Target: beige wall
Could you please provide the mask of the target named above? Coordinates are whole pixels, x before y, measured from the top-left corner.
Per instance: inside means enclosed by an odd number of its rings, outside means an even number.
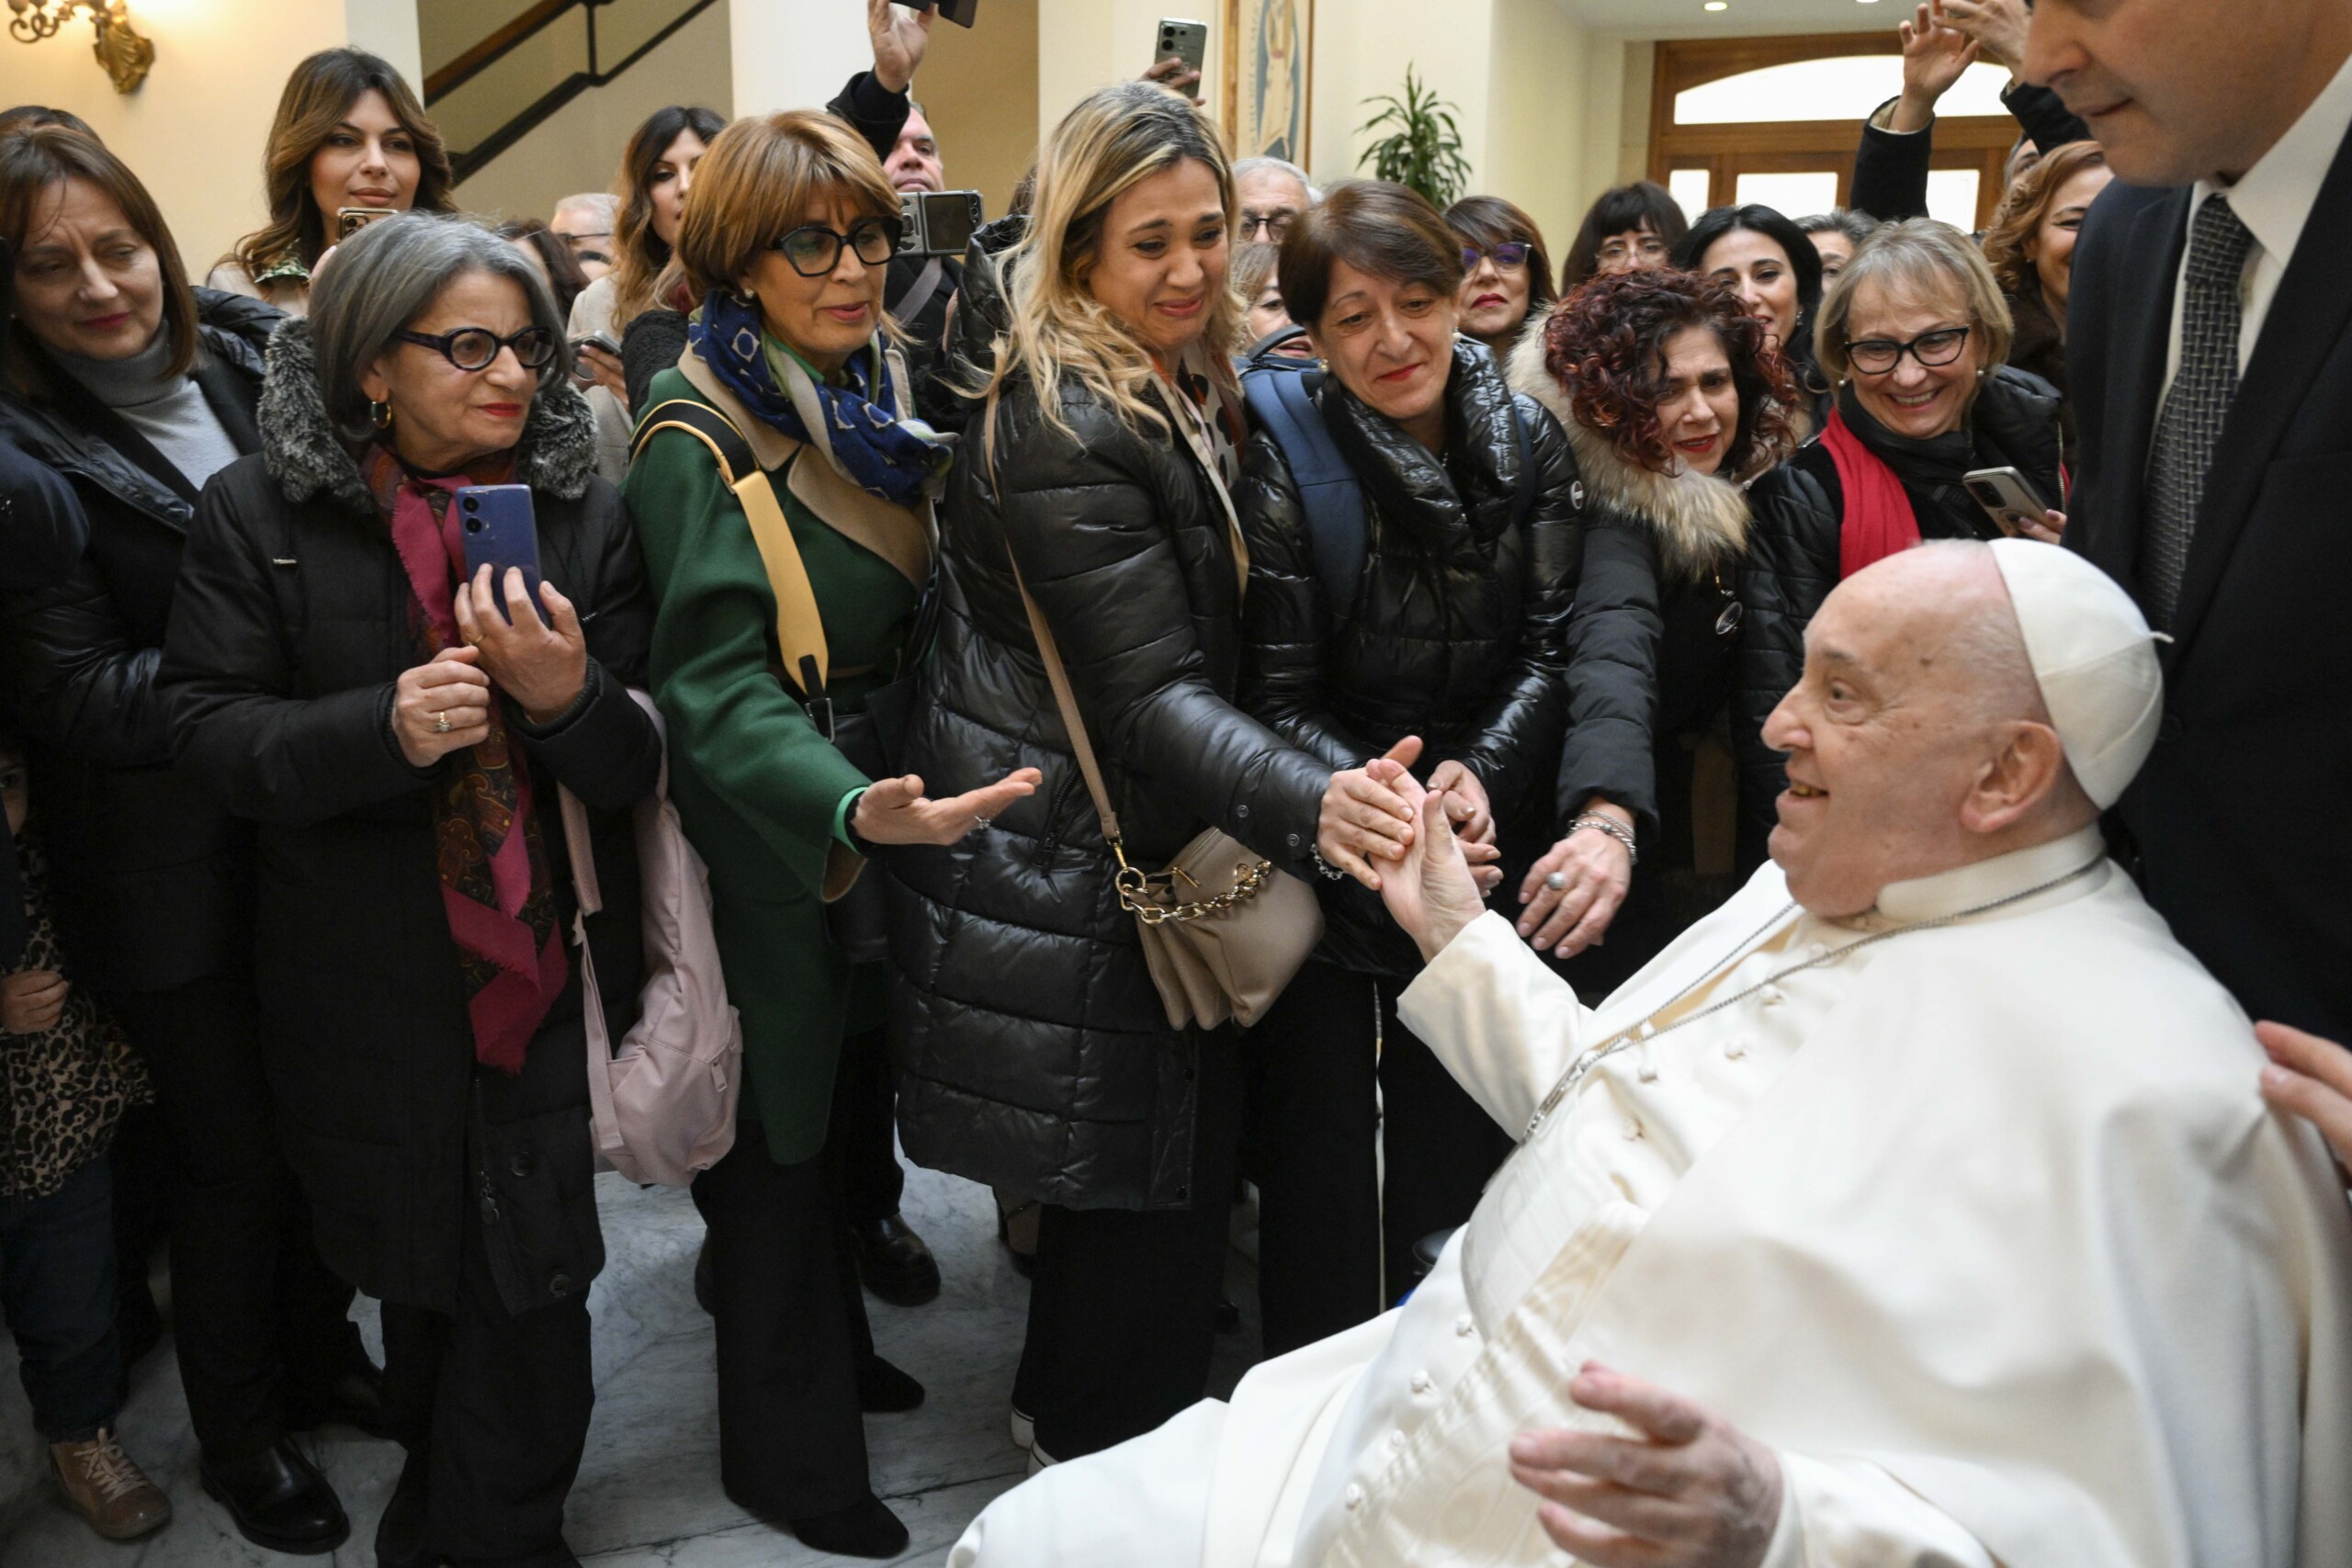
[[[946,180],[951,188],[980,190],[987,214],[993,219],[1006,211],[1012,191],[1026,167],[1037,141],[1036,122],[1026,110],[1039,94],[1039,0],[987,0],[979,14],[980,26],[969,30],[952,26],[936,26],[926,61],[913,88],[941,143]]]
[[[1589,69],[1594,41],[1569,19],[1556,0],[1497,0],[1492,47],[1492,113],[1480,190],[1514,200],[1534,219],[1555,259],[1562,254],[1583,209],[1587,156]]]
[[[549,217],[558,199],[576,192],[613,189],[627,140],[641,121],[662,106],[680,103],[713,108],[723,117],[732,117],[729,7],[715,5],[609,85],[584,93],[458,188],[458,200],[467,209],[504,218]]]
[[[139,92],[119,96],[92,58],[86,24],[79,22],[57,37],[32,47],[0,38],[0,106],[39,101],[78,113],[139,174],[160,205],[192,274],[199,278],[240,235],[260,227],[265,216],[260,173],[264,144],[285,78],[299,61],[317,50],[356,43],[384,54],[413,80],[418,68],[416,17],[406,0],[140,0],[131,7],[135,24],[156,45],[155,65]]]

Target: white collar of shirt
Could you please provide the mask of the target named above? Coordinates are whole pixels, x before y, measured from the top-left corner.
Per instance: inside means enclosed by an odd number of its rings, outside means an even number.
[[[2040,886],[2104,856],[2104,842],[2095,823],[2059,839],[1930,875],[1890,884],[1882,889],[1872,913],[1852,923],[1867,928],[1945,918]]]
[[[2218,192],[2228,195],[2232,209],[2256,240],[2243,278],[2239,365],[2241,375],[2250,361],[2269,307],[2316,203],[2317,196],[2352,128],[2352,56],[2348,58],[2291,128],[2233,186],[2210,178],[2196,183],[2189,209],[2190,224],[2207,197]],[[2168,344],[2166,386],[2177,373],[2182,330],[2181,290],[2185,285],[2187,256],[2185,246],[2176,286]]]

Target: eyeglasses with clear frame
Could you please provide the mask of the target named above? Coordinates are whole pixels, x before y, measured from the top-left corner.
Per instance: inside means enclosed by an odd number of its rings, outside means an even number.
[[[1631,245],[1619,237],[1605,241],[1599,250],[1598,260],[1603,267],[1622,266],[1637,256],[1645,265],[1663,267],[1671,248],[1665,240],[1656,235],[1645,233]]]
[[[902,233],[903,219],[894,214],[888,218],[868,218],[854,223],[846,235],[823,225],[808,224],[794,229],[772,243],[770,248],[782,254],[795,273],[805,277],[822,277],[835,269],[844,246],[851,250],[869,267],[885,265],[897,254]]]
[[[1882,338],[1848,343],[1847,356],[1852,370],[1875,377],[1894,371],[1906,353],[1926,367],[1943,367],[1960,359],[1973,328],[1964,327],[1938,329],[1904,343]]]
[[[1532,249],[1528,243],[1518,242],[1506,242],[1483,250],[1466,245],[1461,249],[1461,256],[1464,273],[1475,272],[1482,260],[1491,260],[1498,271],[1511,272],[1525,268]]]
[[[395,334],[397,340],[435,350],[461,372],[475,373],[486,370],[494,363],[502,350],[511,348],[525,369],[542,370],[556,358],[557,342],[554,334],[535,324],[503,338],[481,327],[463,327],[435,335],[404,330]]]
[[[1240,214],[1238,227],[1244,243],[1258,242],[1261,230],[1268,243],[1280,243],[1291,224],[1298,215],[1293,209],[1281,208],[1267,211],[1243,209]]]

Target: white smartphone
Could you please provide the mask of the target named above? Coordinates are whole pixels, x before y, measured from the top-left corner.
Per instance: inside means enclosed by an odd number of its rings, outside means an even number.
[[[1971,496],[2006,536],[2021,536],[2025,523],[2041,524],[2051,508],[2027,479],[2013,466],[1969,471],[1962,480]]]
[[[1204,67],[1208,29],[1204,23],[1185,19],[1162,17],[1159,27],[1159,44],[1154,58],[1155,62],[1173,58],[1181,60],[1191,72],[1199,73]]]

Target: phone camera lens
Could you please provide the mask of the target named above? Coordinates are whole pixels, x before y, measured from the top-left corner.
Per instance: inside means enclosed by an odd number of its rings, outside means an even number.
[[[464,527],[467,532],[476,534],[481,533],[483,525],[478,516],[469,515],[464,522]]]

